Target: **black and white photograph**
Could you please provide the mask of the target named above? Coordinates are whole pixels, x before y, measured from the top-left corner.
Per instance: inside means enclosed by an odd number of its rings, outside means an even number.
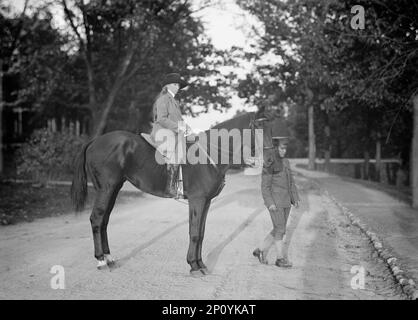
[[[282,300],[418,300],[418,0],[0,0],[0,300],[129,300],[153,302],[150,319],[221,318],[256,319]]]

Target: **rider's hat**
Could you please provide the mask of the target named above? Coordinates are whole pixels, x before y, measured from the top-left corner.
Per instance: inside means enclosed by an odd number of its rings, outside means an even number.
[[[173,83],[178,83],[181,89],[185,88],[188,85],[186,81],[185,80],[181,78],[180,74],[176,73],[168,73],[170,74],[166,74],[163,79],[161,84],[163,88],[166,85]]]

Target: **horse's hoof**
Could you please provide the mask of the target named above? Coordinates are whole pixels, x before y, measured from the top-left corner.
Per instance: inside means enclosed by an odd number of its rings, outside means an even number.
[[[110,266],[108,267],[112,268],[116,267],[116,260],[109,254],[105,254],[105,259],[107,266]]]
[[[190,270],[190,275],[194,277],[201,277],[203,274],[201,270],[202,269],[195,270],[191,269],[193,270]]]
[[[99,260],[97,265],[97,269],[99,270],[103,270],[107,269],[108,266],[106,261],[104,260]]]
[[[275,263],[275,264],[277,267],[286,268],[291,268],[293,266],[292,263],[291,263],[285,258],[280,258],[282,259],[277,259]]]
[[[203,267],[205,268],[201,268],[200,271],[203,275],[208,275],[210,273],[207,267]]]
[[[117,261],[113,261],[111,262],[110,262],[107,264],[110,270],[111,271],[112,271],[120,267],[119,263]]]

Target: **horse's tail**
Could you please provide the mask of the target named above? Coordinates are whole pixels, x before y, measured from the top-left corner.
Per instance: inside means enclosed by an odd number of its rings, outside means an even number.
[[[75,208],[76,212],[79,212],[83,210],[86,202],[88,189],[87,188],[87,175],[85,166],[86,156],[86,150],[92,141],[90,141],[83,146],[82,150],[78,156],[76,160],[75,167],[75,171],[73,177],[71,188],[71,196],[72,202]]]

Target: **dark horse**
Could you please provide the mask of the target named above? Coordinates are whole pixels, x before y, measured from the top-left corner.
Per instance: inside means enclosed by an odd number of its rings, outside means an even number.
[[[87,195],[87,175],[89,176],[97,193],[90,218],[94,241],[94,254],[98,262],[98,267],[111,266],[114,262],[110,255],[107,233],[107,226],[117,195],[125,181],[129,181],[136,187],[144,192],[161,197],[171,197],[165,192],[168,175],[166,165],[157,163],[155,156],[156,150],[140,135],[122,131],[115,131],[103,135],[85,144],[77,159],[71,190],[71,196],[77,212],[83,209]],[[191,268],[190,273],[195,274],[207,274],[208,270],[202,260],[202,242],[204,237],[206,218],[212,200],[222,189],[226,172],[232,162],[230,157],[230,163],[222,164],[219,160],[216,164],[187,164],[182,165],[184,193],[187,197],[189,205],[189,246],[187,254],[187,261]],[[256,113],[247,113],[217,125],[212,129],[237,129],[241,132],[245,129],[251,129],[251,149],[254,154],[254,127],[260,128],[260,123],[256,119]],[[234,146],[233,152],[239,152],[243,147],[242,143],[238,146]]]

